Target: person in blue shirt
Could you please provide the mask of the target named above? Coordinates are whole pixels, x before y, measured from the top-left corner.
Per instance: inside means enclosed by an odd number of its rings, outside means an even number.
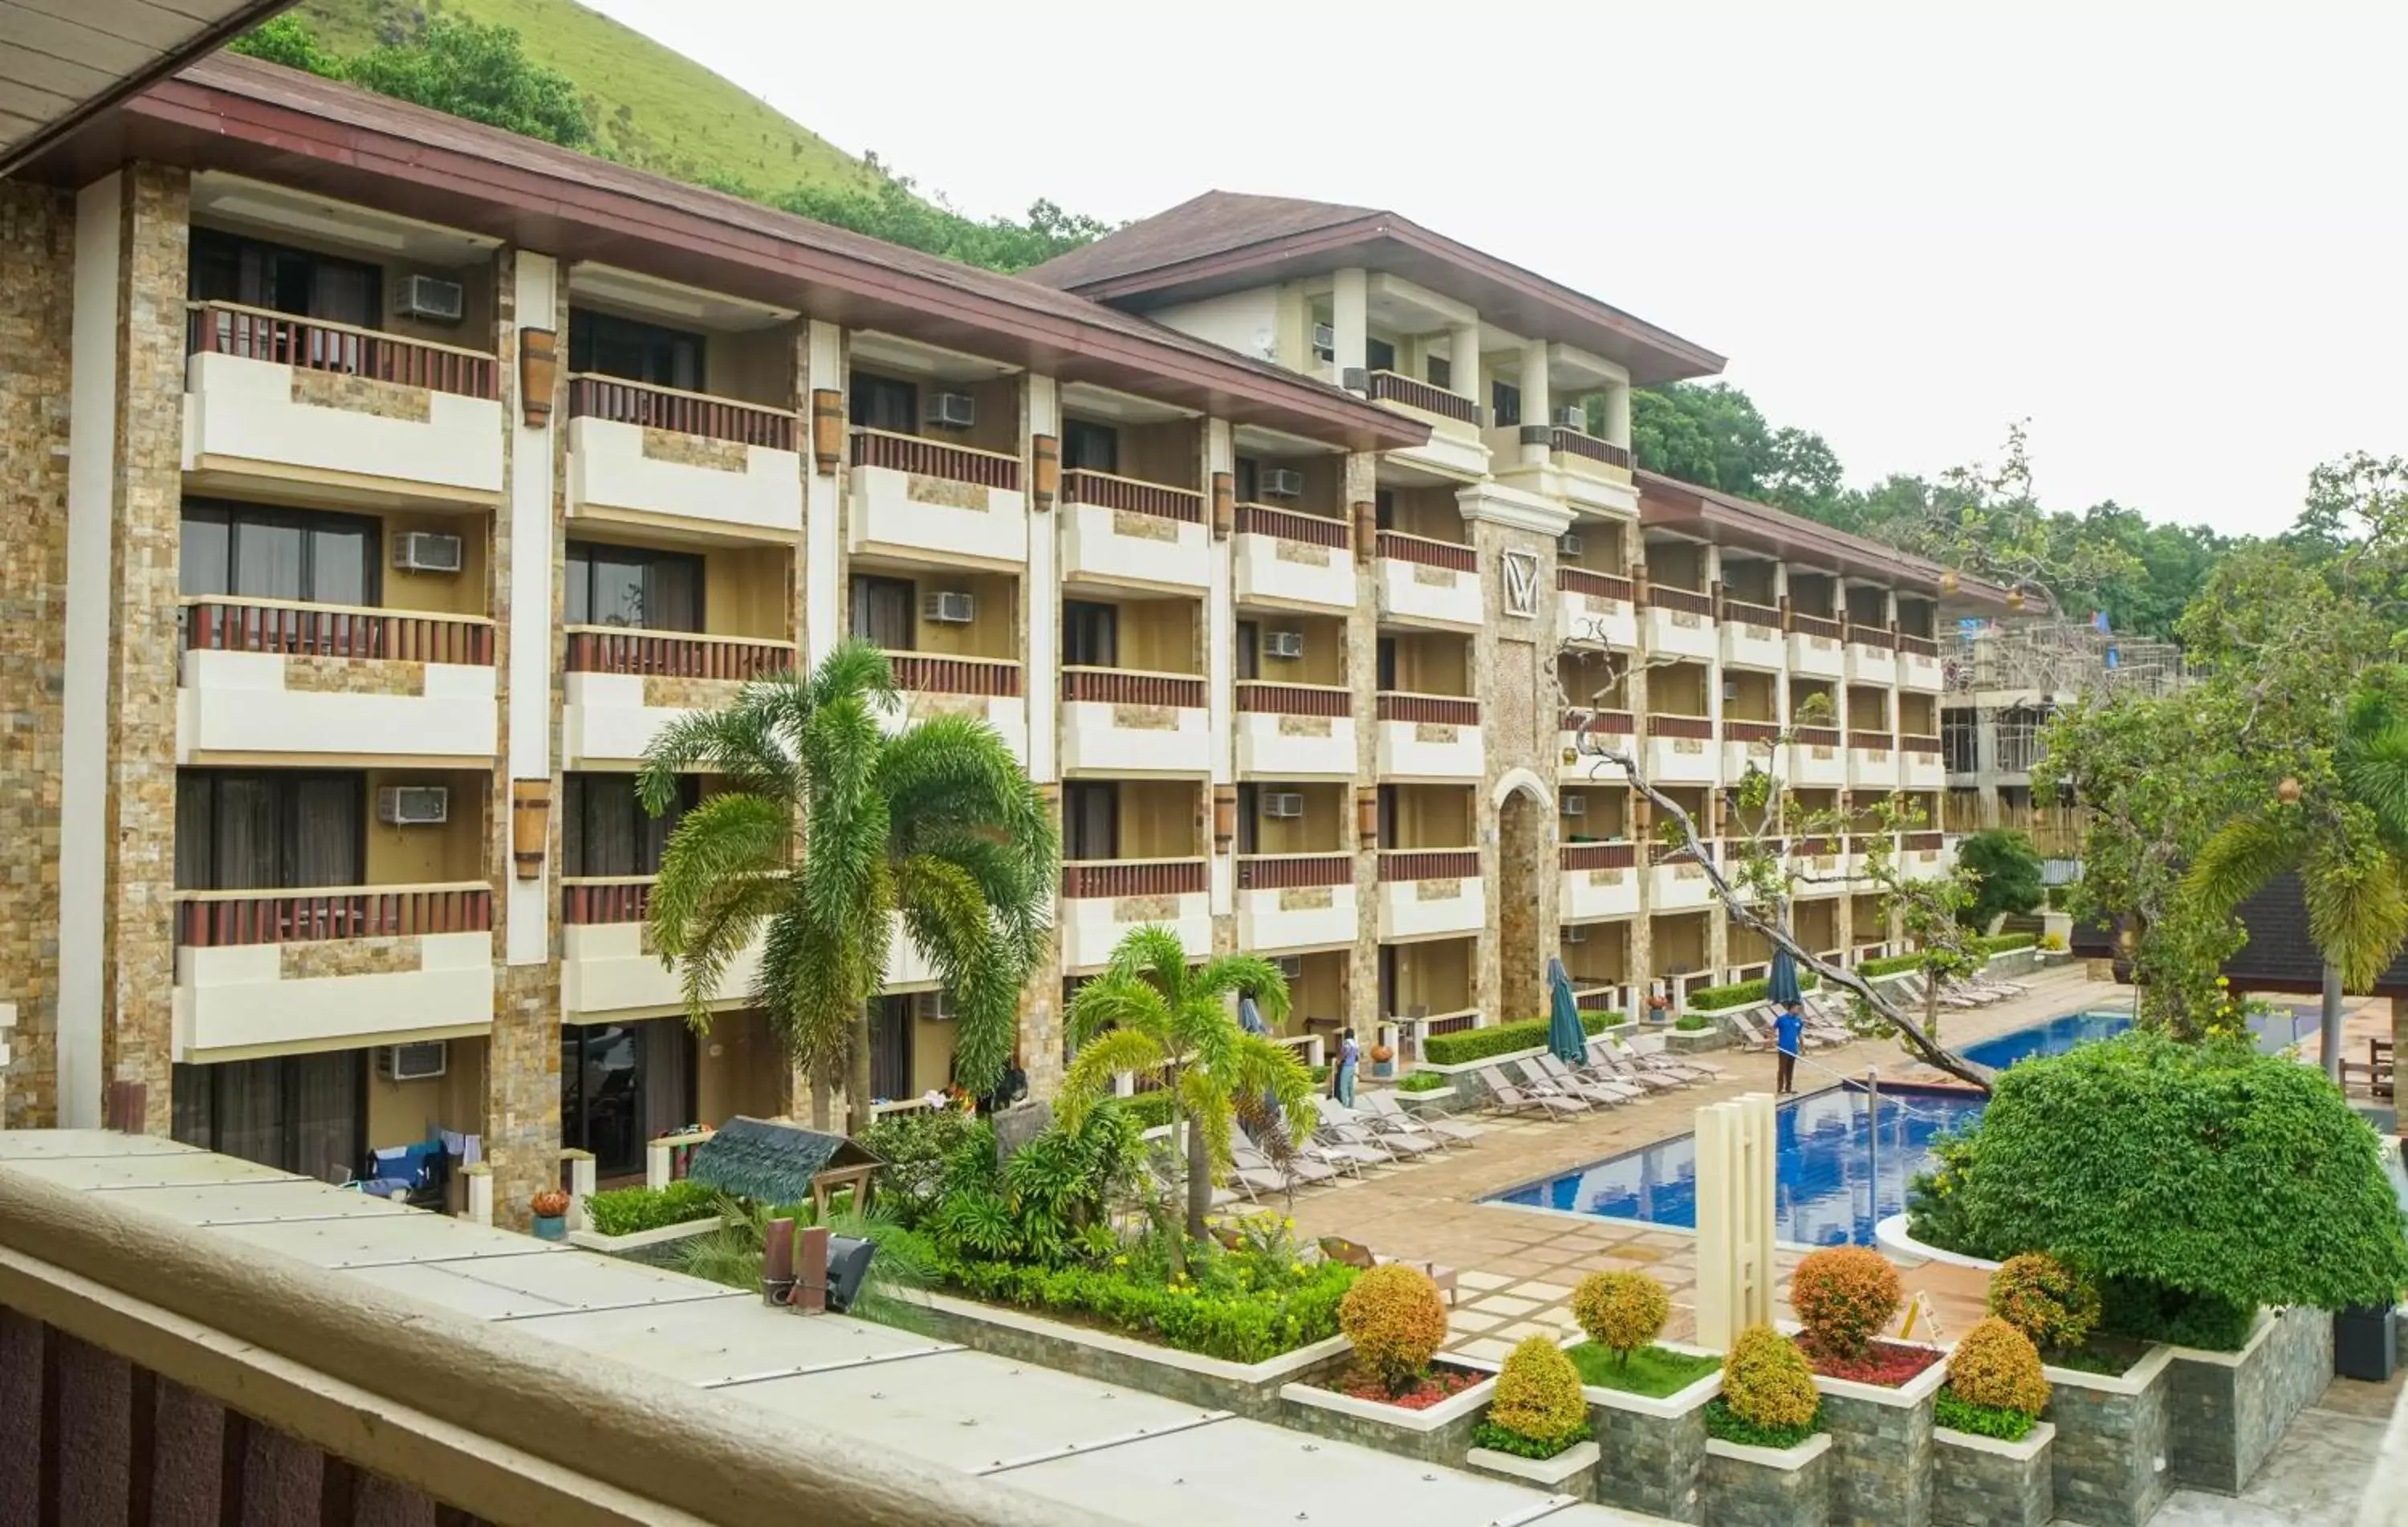
[[[1777,1056],[1776,1096],[1795,1093],[1794,1071],[1802,1038],[1803,1019],[1800,1004],[1793,1001],[1784,1004],[1775,1023]]]

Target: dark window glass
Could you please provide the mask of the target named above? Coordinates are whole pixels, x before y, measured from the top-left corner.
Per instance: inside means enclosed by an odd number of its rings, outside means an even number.
[[[1118,857],[1118,786],[1113,782],[1070,781],[1064,785],[1064,857],[1072,860],[1105,860]]]
[[[624,380],[693,392],[703,391],[705,342],[703,336],[638,321],[580,309],[571,312],[569,366],[572,372],[593,372]]]
[[[1451,363],[1447,357],[1428,356],[1425,363],[1425,374],[1426,382],[1433,386],[1442,388],[1452,388],[1452,377]]]
[[[699,780],[692,776],[681,777],[679,796],[664,814],[656,818],[645,811],[637,795],[634,776],[626,774],[569,772],[563,779],[563,874],[573,877],[623,877],[657,874],[667,840],[683,815],[699,799]]]
[[[193,299],[233,303],[364,328],[375,327],[380,316],[380,270],[375,266],[206,229],[192,231],[188,290]]]
[[[1395,372],[1397,362],[1396,349],[1392,343],[1374,338],[1366,338],[1366,357],[1368,369]]]
[[[1393,490],[1375,490],[1374,499],[1375,511],[1375,529],[1394,529],[1395,509],[1395,495]]]
[[[1376,672],[1375,688],[1382,691],[1394,690],[1397,686],[1397,653],[1395,638],[1383,636],[1376,639]]]
[[[1518,386],[1499,381],[1492,381],[1492,423],[1498,426],[1516,425],[1521,422],[1521,396]]]
[[[179,773],[175,862],[178,888],[196,890],[294,889],[357,886],[363,882],[365,781],[360,774],[288,771],[184,770]]]
[[[1236,678],[1240,680],[1254,680],[1260,678],[1260,635],[1258,623],[1249,620],[1240,620],[1235,625],[1236,662]]]
[[[644,1170],[645,1142],[695,1122],[694,1035],[681,1019],[670,1018],[621,1025],[570,1026],[562,1028],[562,1132],[564,1145],[594,1152],[598,1176],[626,1176]]]
[[[1377,785],[1377,834],[1381,848],[1396,848],[1398,811],[1397,786],[1390,785]]]
[[[1237,500],[1240,502],[1258,502],[1259,476],[1259,463],[1252,457],[1236,457],[1234,471],[1234,488]]]
[[[865,373],[855,372],[853,382],[851,403],[852,424],[887,432],[914,434],[918,422],[917,385],[910,382]]]
[[[171,1074],[173,1134],[179,1142],[324,1181],[344,1182],[366,1166],[365,1090],[367,1050],[344,1051],[205,1065],[175,1065]]]
[[[1095,470],[1109,473],[1118,473],[1117,431],[1110,426],[1079,420],[1065,421],[1062,441],[1062,464],[1065,468]]]
[[[915,1096],[912,1084],[913,1071],[912,1041],[915,1023],[915,997],[909,995],[888,995],[877,999],[872,1013],[871,1054],[872,1063],[871,1091],[876,1101],[894,1101]]]
[[[357,516],[191,498],[181,510],[179,587],[183,593],[373,607],[380,597],[380,528],[375,521]]]
[[[1236,812],[1236,853],[1241,856],[1259,853],[1259,786],[1251,783],[1241,783],[1237,786]]]
[[[635,627],[654,630],[697,632],[703,629],[704,559],[695,555],[572,540],[566,549],[565,624]]]
[[[915,651],[916,584],[910,580],[863,574],[851,579],[850,634],[871,641],[890,652]]]
[[[1117,664],[1117,608],[1111,605],[1067,598],[1063,604],[1064,650],[1063,662],[1073,667],[1111,667]]]

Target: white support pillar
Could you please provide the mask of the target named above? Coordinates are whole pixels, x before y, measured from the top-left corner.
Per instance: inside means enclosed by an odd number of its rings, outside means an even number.
[[[1756,1092],[1696,1110],[1698,1244],[1696,1321],[1698,1345],[1726,1352],[1742,1330],[1770,1321],[1774,1283],[1774,1106],[1770,1094]]]
[[[1451,391],[1473,402],[1476,407],[1484,407],[1486,402],[1481,366],[1481,325],[1476,318],[1455,325],[1451,331],[1449,362]]]
[[[553,544],[554,425],[566,424],[548,411],[540,422],[531,423],[520,409],[506,425],[512,432],[509,476],[509,627],[506,767],[511,781],[548,781],[552,778],[552,694],[551,668],[558,616],[553,605],[555,548]],[[546,873],[531,879],[510,874],[504,882],[507,899],[507,965],[542,965],[550,959],[550,922],[556,866],[546,864]],[[514,323],[518,328],[550,330],[556,327],[564,272],[555,257],[521,250],[514,259]],[[516,353],[516,335],[506,353]]]
[[[1048,513],[1029,512],[1025,575],[1021,588],[1026,627],[1023,691],[1025,698],[1029,777],[1039,785],[1057,782],[1060,601],[1058,560],[1058,506]],[[1032,374],[1026,378],[1026,422],[1029,434],[1059,437],[1061,430],[1058,385],[1054,377]],[[1023,441],[1023,460],[1028,459],[1028,442]]]
[[[804,658],[813,668],[836,646],[839,634],[842,505],[839,501],[843,474],[820,472],[806,450],[805,462],[805,543]],[[834,324],[812,320],[808,326],[807,380],[803,391],[806,398],[812,390],[833,390],[840,396],[850,396],[843,363],[843,330]]]
[[[1629,449],[1631,442],[1631,388],[1626,382],[1609,384],[1604,392],[1604,419],[1605,438],[1612,443]]]
[[[1368,366],[1369,314],[1368,310],[1368,272],[1360,267],[1346,267],[1334,272],[1332,319],[1336,369],[1341,383],[1349,371],[1363,371]]]
[[[1553,420],[1553,399],[1549,371],[1549,344],[1541,339],[1529,339],[1523,343],[1519,381],[1521,396],[1521,417],[1523,426],[1551,426]],[[1541,442],[1521,446],[1520,458],[1526,465],[1546,466],[1552,454],[1548,444]]]
[[[494,1187],[491,1165],[480,1163],[461,1169],[466,1187],[464,1218],[474,1224],[490,1228],[494,1222]]]

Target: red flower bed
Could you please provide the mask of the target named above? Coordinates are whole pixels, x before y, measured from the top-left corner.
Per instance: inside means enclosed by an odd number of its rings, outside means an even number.
[[[1363,1401],[1391,1405],[1406,1410],[1426,1410],[1493,1376],[1489,1373],[1435,1363],[1429,1373],[1403,1395],[1391,1394],[1375,1376],[1350,1372],[1329,1386],[1337,1391]]]
[[[1942,1360],[1943,1354],[1933,1349],[1878,1341],[1870,1342],[1859,1357],[1828,1355],[1800,1340],[1816,1374],[1839,1379],[1890,1388],[1899,1387]]]

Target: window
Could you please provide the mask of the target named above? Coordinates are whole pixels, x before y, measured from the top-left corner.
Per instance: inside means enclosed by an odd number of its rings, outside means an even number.
[[[1241,857],[1259,853],[1259,785],[1250,783],[1241,783],[1236,786],[1236,838],[1235,852]]]
[[[1383,849],[1391,849],[1397,846],[1398,816],[1398,799],[1396,785],[1383,784],[1377,786],[1377,835],[1379,846]]]
[[[705,390],[705,340],[700,335],[582,309],[573,309],[570,316],[569,366],[572,372],[592,372],[627,381],[693,392]]]
[[[1252,457],[1237,457],[1234,466],[1234,487],[1236,499],[1240,502],[1258,502],[1260,464]]]
[[[1235,641],[1236,678],[1241,681],[1255,680],[1260,678],[1260,638],[1258,623],[1251,620],[1239,620],[1235,627]]]
[[[915,651],[916,583],[905,579],[862,574],[852,577],[849,619],[851,635],[868,641],[890,652]]]
[[[662,816],[652,817],[637,798],[635,776],[629,774],[569,772],[563,778],[562,872],[567,876],[623,877],[657,874],[666,841],[681,817],[699,800],[699,781],[692,776],[681,777],[679,797]]]
[[[1063,604],[1064,664],[1082,667],[1111,667],[1117,665],[1117,608],[1112,605],[1067,598]]]
[[[287,889],[351,886],[363,884],[365,777],[349,771],[183,770],[178,773],[175,883],[180,890]]]
[[[908,434],[915,431],[918,418],[917,387],[912,382],[857,371],[853,378],[851,402],[852,423],[860,426],[884,431]]]
[[[628,1176],[645,1170],[645,1142],[695,1122],[694,1034],[681,1018],[666,1018],[622,1025],[569,1026],[562,1028],[562,1145],[593,1152],[598,1177]]]
[[[1062,466],[1068,469],[1082,469],[1111,473],[1118,473],[1117,432],[1113,427],[1080,420],[1065,421],[1062,441]]]
[[[1118,787],[1114,782],[1071,781],[1065,784],[1063,794],[1064,819],[1063,857],[1076,861],[1118,858]]]
[[[1382,636],[1376,639],[1376,670],[1375,690],[1391,691],[1397,688],[1397,648],[1395,637]]]
[[[699,555],[572,540],[566,554],[566,624],[621,627],[669,631],[701,632],[703,626],[703,560]]]
[[[1394,490],[1376,489],[1374,496],[1375,518],[1375,529],[1385,530],[1395,528],[1396,497]]]
[[[1452,389],[1452,373],[1450,361],[1447,357],[1430,356],[1425,360],[1425,379],[1431,386],[1447,389]]]
[[[216,595],[372,607],[380,597],[380,528],[376,521],[350,515],[201,499],[186,499],[180,515],[179,589],[186,596]]]
[[[1366,361],[1368,369],[1393,372],[1397,369],[1397,355],[1395,346],[1390,342],[1375,338],[1366,337]]]
[[[179,1142],[327,1182],[344,1182],[366,1164],[366,1111],[363,1103],[368,1051],[359,1049],[244,1061],[172,1067],[172,1133]]]
[[[871,1092],[874,1100],[890,1102],[917,1096],[913,1084],[913,1044],[917,999],[913,994],[884,995],[875,1000],[871,1016]]]
[[[1516,425],[1521,422],[1521,395],[1518,386],[1500,381],[1492,381],[1492,423],[1498,426]]]
[[[294,249],[208,229],[193,229],[187,290],[194,300],[226,302],[365,328],[376,327],[381,314],[381,271],[374,265]]]

